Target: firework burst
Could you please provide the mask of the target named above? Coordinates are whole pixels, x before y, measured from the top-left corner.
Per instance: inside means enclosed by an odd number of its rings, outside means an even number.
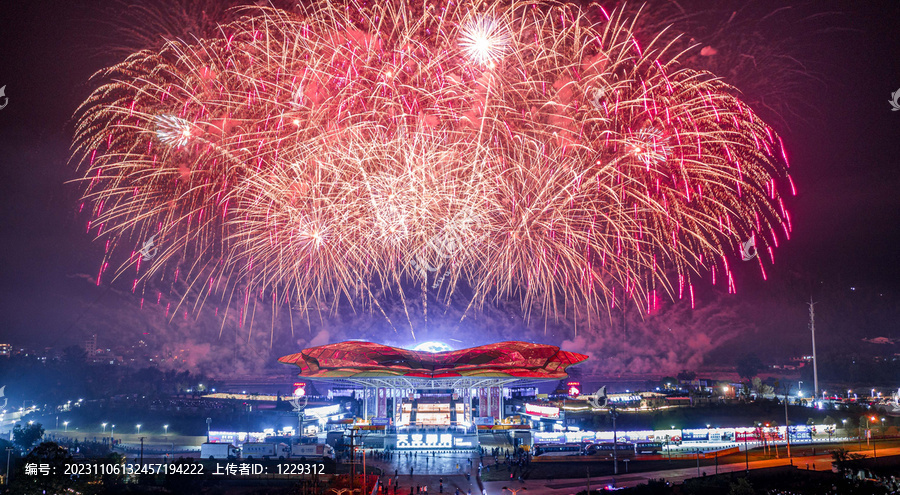
[[[638,45],[624,16],[594,19],[575,6],[547,1],[484,4],[379,2],[365,7],[353,2],[308,7],[293,15],[268,8],[220,28],[221,37],[192,43],[170,41],[160,50],[139,52],[101,74],[106,81],[81,107],[74,155],[86,163],[84,198],[94,205],[90,226],[110,239],[108,252],[133,251],[116,273],[135,273],[134,290],[149,276],[180,277],[194,292],[199,306],[214,295],[244,304],[265,295],[275,307],[336,306],[340,299],[379,310],[385,293],[408,297],[403,288],[413,283],[444,302],[463,287],[474,308],[493,298],[518,298],[526,314],[535,309],[548,316],[571,306],[595,315],[629,299],[645,307],[662,292],[692,298],[692,282],[704,273],[734,289],[729,260],[739,256],[740,243],[753,235],[772,263],[772,247],[790,234],[790,223],[778,191],[789,183],[781,141],[729,87],[708,73],[681,68],[663,45]],[[137,247],[153,235],[160,253],[143,265]]]
[[[464,23],[459,36],[459,44],[469,58],[481,65],[492,68],[496,67],[496,63],[500,61],[509,50],[510,35],[505,22],[486,15],[477,15]]]

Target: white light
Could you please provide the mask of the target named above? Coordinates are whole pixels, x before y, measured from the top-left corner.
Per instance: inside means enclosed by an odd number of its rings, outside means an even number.
[[[154,117],[156,125],[156,133],[157,137],[162,143],[178,147],[186,145],[191,140],[191,123],[188,121],[179,117],[171,115],[159,115]]]
[[[428,341],[417,345],[411,350],[422,352],[436,353],[450,351],[453,349],[450,346],[444,343],[436,341]]]
[[[503,58],[508,50],[511,37],[506,25],[498,20],[486,15],[479,15],[466,22],[459,35],[459,44],[467,56],[478,64],[493,68],[497,62]]]

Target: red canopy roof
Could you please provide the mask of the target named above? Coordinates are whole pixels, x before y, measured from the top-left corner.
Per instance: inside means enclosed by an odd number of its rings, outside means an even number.
[[[566,377],[566,368],[588,359],[586,355],[564,351],[555,346],[514,341],[495,343],[467,349],[434,353],[408,350],[369,342],[349,341],[304,349],[300,352],[279,358],[279,363],[294,364],[301,368],[299,376],[309,378],[363,378],[378,377],[443,378],[464,377],[546,379],[558,379]]]

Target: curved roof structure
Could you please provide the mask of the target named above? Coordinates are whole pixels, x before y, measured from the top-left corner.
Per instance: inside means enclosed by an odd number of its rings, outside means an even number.
[[[405,378],[433,380],[461,378],[514,379],[542,380],[566,378],[566,367],[582,362],[587,359],[586,355],[564,351],[555,346],[514,341],[501,342],[466,349],[433,353],[429,352],[408,350],[370,342],[348,341],[305,349],[300,352],[279,358],[280,363],[298,365],[301,370],[298,376],[306,378],[333,379]]]

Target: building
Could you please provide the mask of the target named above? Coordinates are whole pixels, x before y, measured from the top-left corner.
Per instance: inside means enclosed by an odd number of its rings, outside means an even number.
[[[299,378],[331,381],[335,395],[353,395],[360,398],[364,404],[362,414],[368,423],[390,425],[397,435],[396,448],[448,448],[445,434],[458,433],[467,437],[456,445],[469,443],[468,434],[474,431],[476,425],[491,425],[502,420],[503,402],[508,387],[520,387],[532,382],[567,378],[566,369],[587,359],[586,355],[564,351],[555,346],[513,341],[491,344],[467,349],[437,352],[407,350],[369,342],[350,341],[310,348],[281,358],[278,362],[300,366]],[[434,443],[426,441],[433,436]]]
[[[98,353],[97,340],[97,334],[93,334],[83,342],[83,346],[85,350],[87,359],[92,359],[96,357]]]

